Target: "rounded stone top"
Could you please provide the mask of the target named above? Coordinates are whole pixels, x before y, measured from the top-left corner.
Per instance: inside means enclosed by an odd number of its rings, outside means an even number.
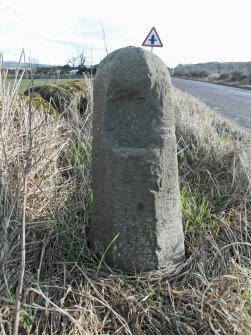
[[[101,70],[104,75],[106,71],[111,74],[113,71],[118,72],[121,77],[124,72],[127,77],[133,76],[136,77],[137,75],[142,76],[145,74],[156,75],[160,76],[165,77],[167,82],[170,83],[170,78],[169,73],[165,64],[158,56],[145,49],[138,47],[132,46],[128,46],[116,50],[107,55],[100,63],[98,69],[96,77],[100,74]]]
[[[151,148],[161,147],[163,143],[169,135],[169,128],[173,133],[174,125],[174,117],[172,105],[170,77],[167,67],[161,59],[147,50],[139,47],[126,47],[118,49],[106,56],[99,66],[94,82],[94,108],[96,112],[94,114],[94,120],[100,120],[94,123],[98,128],[100,133],[104,131],[104,137],[107,145],[119,147],[125,147],[142,148],[146,147]],[[100,122],[102,125],[96,125]]]

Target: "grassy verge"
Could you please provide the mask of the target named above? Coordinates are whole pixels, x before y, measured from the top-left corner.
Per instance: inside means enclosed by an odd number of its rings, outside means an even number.
[[[1,72],[0,79],[0,169],[1,173],[0,190],[0,334],[11,334],[13,326],[13,317],[17,302],[16,291],[20,277],[21,226],[25,233],[25,267],[20,314],[20,333],[25,334],[175,334],[250,334],[251,330],[251,169],[251,149],[250,134],[220,117],[198,100],[173,88],[178,148],[179,170],[186,249],[186,261],[174,267],[159,271],[154,271],[135,276],[123,274],[100,262],[88,247],[88,230],[93,199],[92,195],[90,164],[91,160],[92,82],[86,78],[88,106],[82,116],[73,104],[64,116],[56,115],[34,109],[31,104],[18,96],[20,82],[8,87],[5,74]]]

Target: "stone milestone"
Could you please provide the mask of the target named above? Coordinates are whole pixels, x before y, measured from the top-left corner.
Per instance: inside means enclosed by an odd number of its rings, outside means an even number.
[[[155,55],[141,48],[135,47],[125,47],[117,50],[108,55],[100,64],[94,82],[94,107],[92,164],[93,180],[94,204],[90,236],[92,247],[100,258],[105,255],[105,261],[111,266],[130,273],[136,273],[165,267],[183,260],[184,256],[184,241],[181,217],[181,210],[178,178],[177,157],[173,107],[172,102],[170,78],[165,64]]]

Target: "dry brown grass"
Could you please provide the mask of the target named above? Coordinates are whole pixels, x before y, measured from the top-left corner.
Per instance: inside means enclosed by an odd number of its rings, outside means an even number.
[[[17,96],[18,82],[12,87],[7,85],[3,71],[0,78],[0,162],[1,166],[0,207],[0,334],[11,334],[16,300],[16,291],[20,273],[20,228],[22,219],[24,166],[27,161],[27,147],[32,133],[32,146],[27,177],[26,230],[26,262],[21,307],[20,333],[25,334],[162,334],[251,334],[251,225],[250,182],[250,134],[222,119],[199,101],[174,89],[174,99],[179,157],[180,180],[184,215],[184,226],[189,227],[186,234],[186,261],[175,267],[134,276],[123,274],[104,265],[99,269],[99,261],[88,247],[88,228],[92,203],[90,164],[91,152],[92,83],[86,78],[89,105],[83,118],[71,103],[66,117],[53,115],[33,109]],[[28,121],[30,115],[32,122],[31,130]]]

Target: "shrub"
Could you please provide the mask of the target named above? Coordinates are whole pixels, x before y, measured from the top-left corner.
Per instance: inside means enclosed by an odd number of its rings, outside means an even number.
[[[71,104],[75,104],[79,113],[83,115],[86,109],[87,105],[87,87],[83,80],[75,80],[70,82],[59,85],[45,85],[41,86],[33,87],[32,91],[37,95],[35,96],[40,96],[50,104],[60,113],[67,113],[67,111],[71,105]],[[30,90],[26,90],[23,94],[27,96],[30,94]]]
[[[229,79],[229,74],[225,73],[223,73],[219,76],[219,80],[225,80]]]
[[[33,88],[33,92],[39,94],[44,99],[53,105],[54,109],[55,108],[61,113],[65,110],[67,106],[70,102],[73,97],[73,95],[68,91],[62,87],[55,85],[50,84],[48,85],[38,86]],[[30,93],[27,89],[23,94],[28,96]]]
[[[58,113],[58,111],[53,107],[51,103],[46,100],[38,93],[34,92],[32,95],[31,105],[37,110],[41,110],[41,108],[44,113],[51,113],[55,115],[59,114]],[[29,97],[25,95],[21,96],[21,99],[29,103],[29,101],[30,97]]]
[[[239,81],[242,81],[247,79],[248,77],[248,76],[243,74],[243,75],[240,76]]]
[[[195,78],[204,78],[208,77],[208,73],[207,72],[203,70],[201,71],[200,71],[195,70],[191,71],[191,76]]]
[[[235,82],[240,80],[240,79],[242,75],[243,74],[239,71],[235,71],[232,73],[231,80]]]
[[[240,80],[240,84],[244,85],[248,85],[249,83],[248,77],[247,79],[244,79]]]

